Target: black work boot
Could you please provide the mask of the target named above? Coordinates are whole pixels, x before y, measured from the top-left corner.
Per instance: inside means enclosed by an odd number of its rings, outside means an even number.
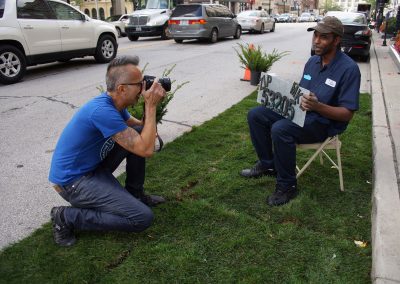
[[[257,178],[265,175],[266,176],[271,176],[275,177],[276,176],[276,172],[275,170],[271,168],[269,169],[264,167],[260,161],[256,161],[258,162],[250,169],[245,169],[240,172],[241,176],[248,178]]]
[[[64,213],[65,206],[62,206],[58,207],[53,207],[50,214],[51,216],[53,231],[53,238],[56,244],[60,246],[68,247],[74,245],[76,241],[73,231],[74,230],[69,227],[68,227],[64,220],[62,216]]]
[[[276,188],[273,194],[267,197],[267,204],[271,206],[278,206],[283,205],[287,203],[292,199],[296,197],[298,193],[297,187],[296,186],[292,186],[288,188],[284,188],[276,184]]]
[[[128,190],[131,194],[145,204],[150,207],[154,207],[165,202],[166,200],[162,196],[154,195],[148,195],[144,193],[144,189],[142,188],[140,189]]]

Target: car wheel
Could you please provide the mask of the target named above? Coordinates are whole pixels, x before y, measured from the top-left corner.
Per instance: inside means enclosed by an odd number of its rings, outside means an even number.
[[[131,41],[137,41],[139,37],[140,36],[132,35],[128,35],[128,39]]]
[[[212,43],[216,43],[218,40],[218,32],[216,28],[213,28],[210,34],[209,41]]]
[[[101,36],[98,42],[96,50],[95,59],[97,62],[101,63],[105,63],[109,62],[116,57],[117,51],[117,46],[116,41],[112,36],[108,35],[103,35],[105,36]]]
[[[241,33],[242,33],[241,27],[237,27],[235,33],[233,37],[235,38],[233,39],[239,39],[241,37]]]
[[[181,43],[184,41],[180,39],[174,39],[175,42],[180,44]]]
[[[122,36],[120,28],[116,27],[117,33],[118,33],[118,37],[121,37]]]
[[[270,32],[274,32],[275,30],[275,23],[273,23],[272,30],[271,28]]]
[[[364,62],[368,62],[370,58],[370,54],[368,53],[367,55],[361,56],[360,57],[361,61]]]
[[[171,38],[171,34],[169,30],[168,25],[166,25],[163,27],[162,36],[161,34],[161,39],[166,40]]]
[[[23,77],[26,71],[26,62],[24,54],[17,48],[11,45],[4,45],[0,47],[0,82],[4,84],[12,84],[20,81]]]
[[[264,24],[262,24],[259,32],[261,34],[265,33],[264,32]]]

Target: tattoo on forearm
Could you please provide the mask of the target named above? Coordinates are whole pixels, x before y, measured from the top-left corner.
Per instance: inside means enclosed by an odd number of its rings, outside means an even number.
[[[127,149],[131,149],[133,147],[134,143],[134,141],[139,135],[135,130],[130,127],[129,127],[123,131],[116,133],[113,137],[114,141],[121,145],[123,147]]]

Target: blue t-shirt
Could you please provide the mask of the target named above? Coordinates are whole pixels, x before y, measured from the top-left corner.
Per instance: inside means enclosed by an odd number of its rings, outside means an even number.
[[[316,55],[312,56],[305,65],[303,76],[300,82],[300,86],[309,90],[315,94],[320,102],[331,106],[344,107],[352,111],[358,110],[359,106],[359,96],[361,76],[358,66],[350,57],[338,50],[333,60],[327,65],[322,67],[321,57]],[[349,122],[342,122],[328,119],[313,111],[308,111],[306,115],[306,123],[316,120],[324,124],[329,124],[328,134],[331,136],[342,133],[346,128]]]
[[[103,93],[85,104],[78,110],[62,132],[55,149],[52,159],[49,176],[49,179],[52,183],[60,185],[66,185],[70,183],[74,180],[94,170],[107,155],[114,146],[114,140],[110,137],[119,132],[124,130],[128,127],[126,123],[130,116],[127,110],[118,111],[115,107],[111,97],[107,93]]]

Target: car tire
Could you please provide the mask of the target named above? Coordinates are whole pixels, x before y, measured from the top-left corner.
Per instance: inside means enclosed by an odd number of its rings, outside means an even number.
[[[127,36],[130,41],[137,41],[139,38],[139,36],[133,35],[129,35]]]
[[[161,39],[166,40],[171,38],[171,35],[169,30],[168,25],[166,25],[163,27],[162,36],[161,34]]]
[[[275,23],[273,23],[272,30],[271,28],[270,32],[274,32],[275,30]]]
[[[6,44],[0,47],[0,82],[4,84],[11,84],[16,83],[22,79],[26,71],[26,61],[25,56],[21,50],[14,46]]]
[[[363,62],[368,62],[370,58],[370,54],[368,54],[366,55],[360,56],[360,60]]]
[[[184,40],[178,39],[174,39],[175,42],[179,44],[181,44],[183,41]]]
[[[105,36],[101,36],[98,42],[95,55],[94,56],[96,61],[100,63],[107,63],[109,62],[116,57],[117,51],[117,45],[116,41],[112,36],[108,35],[103,35]]]
[[[259,32],[261,34],[265,33],[264,32],[264,24],[262,24]]]
[[[218,32],[216,28],[213,28],[210,34],[210,35],[209,39],[210,43],[216,43],[218,40]]]
[[[122,37],[122,34],[120,28],[116,27],[117,32],[118,36],[118,37]]]
[[[241,27],[238,26],[236,29],[235,33],[233,37],[235,38],[233,39],[240,39],[241,35],[242,32]]]

